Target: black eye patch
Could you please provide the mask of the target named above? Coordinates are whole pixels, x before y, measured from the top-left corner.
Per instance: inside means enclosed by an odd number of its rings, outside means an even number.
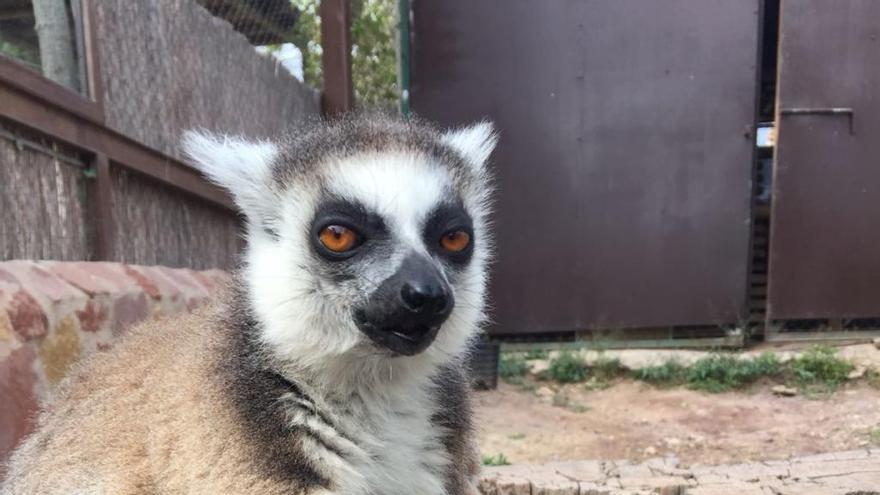
[[[434,253],[455,264],[462,265],[469,261],[473,253],[473,247],[476,241],[473,230],[473,220],[460,203],[443,203],[435,208],[427,217],[423,232],[425,243]],[[458,231],[466,233],[469,237],[470,241],[466,248],[458,252],[450,252],[442,248],[441,241],[443,235]]]
[[[389,235],[386,225],[381,216],[366,209],[363,205],[356,202],[335,198],[330,198],[319,204],[312,222],[311,235],[313,248],[321,255],[333,261],[338,261],[352,256],[353,252],[343,257],[335,256],[322,247],[319,237],[322,230],[329,226],[340,226],[353,231],[359,238],[359,246],[375,241],[387,239]]]

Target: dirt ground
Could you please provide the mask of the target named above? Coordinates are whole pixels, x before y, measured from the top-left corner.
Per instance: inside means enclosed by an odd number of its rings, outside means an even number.
[[[847,384],[830,395],[810,398],[802,396],[784,397],[773,395],[770,384],[759,384],[744,392],[710,394],[681,388],[661,389],[627,379],[620,379],[604,390],[589,390],[582,384],[560,386],[540,383],[535,390],[502,383],[497,390],[476,393],[479,445],[484,455],[504,454],[513,464],[590,459],[624,459],[637,460],[665,456],[675,456],[685,463],[716,464],[787,458],[791,456],[856,449],[880,444],[876,428],[880,427],[880,392],[863,381]]]

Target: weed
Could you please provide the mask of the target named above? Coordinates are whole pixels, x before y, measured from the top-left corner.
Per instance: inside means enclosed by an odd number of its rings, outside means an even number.
[[[567,408],[570,404],[570,398],[566,394],[562,393],[556,393],[552,398],[552,405],[555,407],[560,407]]]
[[[590,377],[584,385],[585,389],[590,391],[607,389],[615,378],[622,376],[626,374],[626,369],[617,358],[606,358],[600,351],[600,355],[590,368]]]
[[[669,387],[679,385],[685,382],[687,368],[675,360],[670,360],[660,365],[646,367],[634,370],[632,376],[637,380],[644,381],[656,386]]]
[[[538,385],[532,382],[527,382],[523,381],[520,386],[522,391],[527,392],[534,393],[539,388]],[[522,380],[521,377],[520,380]]]
[[[625,374],[626,370],[618,358],[608,358],[603,355],[600,355],[591,368],[592,375],[598,382],[605,382]]]
[[[869,438],[870,442],[876,445],[880,445],[880,426],[878,426],[869,431]]]
[[[526,438],[526,435],[523,433],[513,433],[515,434],[508,435],[508,439],[515,440],[521,440]]]
[[[836,356],[836,350],[827,346],[814,346],[795,359],[790,364],[790,369],[794,382],[802,388],[807,388],[811,386],[818,386],[823,387],[827,390],[833,390],[847,379],[849,372],[854,368],[850,362]]]
[[[782,371],[783,366],[777,355],[771,352],[763,352],[762,354],[748,362],[749,365],[753,373],[765,376],[772,376],[777,375]]]
[[[563,350],[556,358],[550,360],[549,367],[546,373],[548,377],[560,383],[571,383],[583,381],[587,377],[588,371],[588,367],[584,358],[567,350]]]
[[[816,346],[784,365],[774,353],[766,352],[753,359],[737,359],[734,355],[714,354],[696,361],[693,365],[686,367],[675,361],[669,361],[661,365],[642,368],[632,372],[633,378],[650,383],[656,386],[672,386],[686,384],[689,388],[714,393],[724,392],[744,387],[763,377],[771,378],[784,377],[807,393],[819,391],[832,391],[847,379],[853,365],[844,359],[837,357],[835,349],[825,346]],[[869,370],[865,376],[867,382],[873,386],[880,387],[880,374]]]
[[[500,453],[496,455],[482,455],[482,465],[487,466],[503,466],[510,465],[509,461],[503,453]]]
[[[777,356],[772,353],[764,353],[753,359],[738,359],[730,355],[714,354],[699,360],[689,367],[672,360],[660,365],[638,369],[633,372],[633,378],[659,386],[673,386],[685,384],[690,388],[715,393],[723,392],[742,387],[751,383],[762,377],[772,377],[782,373],[783,367]]]
[[[583,413],[589,411],[590,407],[573,402],[567,394],[561,392],[554,395],[552,399],[552,405],[556,407],[560,407],[576,413]]]
[[[499,361],[498,372],[499,376],[505,381],[509,383],[522,384],[522,377],[528,373],[530,366],[522,356],[518,354],[502,354]]]
[[[549,354],[547,350],[543,349],[534,349],[526,352],[524,356],[526,360],[543,360],[548,358]]]
[[[738,359],[731,355],[712,355],[701,359],[694,363],[687,371],[687,382],[689,388],[715,393],[723,392],[743,387],[762,377],[766,377],[778,375],[783,367],[774,353],[764,353],[754,359]]]
[[[525,386],[526,384],[524,377],[520,376],[502,376],[502,380],[507,383],[511,385],[521,386]]]
[[[867,369],[865,376],[866,383],[872,388],[880,390],[880,372],[874,369]]]

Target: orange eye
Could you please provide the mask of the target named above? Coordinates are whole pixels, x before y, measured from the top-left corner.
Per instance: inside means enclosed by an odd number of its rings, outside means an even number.
[[[336,253],[342,253],[350,250],[355,247],[357,240],[357,236],[354,231],[346,227],[338,225],[330,225],[323,228],[319,234],[319,239],[322,245],[329,250]]]
[[[455,253],[460,252],[467,248],[470,243],[470,235],[466,232],[459,230],[445,233],[441,238],[440,241],[441,246],[447,251]]]

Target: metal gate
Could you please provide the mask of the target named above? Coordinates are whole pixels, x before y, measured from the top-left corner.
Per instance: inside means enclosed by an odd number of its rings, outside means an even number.
[[[820,320],[801,324],[803,330],[823,325],[839,330],[880,327],[876,318],[880,316],[880,138],[880,2],[872,0],[848,0],[840,3],[823,0],[799,0],[782,2],[780,30],[778,112],[778,144],[771,223],[768,313],[772,320]],[[783,330],[799,328],[789,322],[777,321],[769,330],[768,336],[775,337]]]
[[[411,99],[414,112],[445,125],[457,125],[485,117],[495,120],[502,137],[494,160],[498,185],[496,225],[497,257],[491,290],[495,334],[540,333],[592,329],[731,324],[746,319],[753,126],[755,122],[759,0],[593,0],[540,1],[536,0],[412,0]]]

